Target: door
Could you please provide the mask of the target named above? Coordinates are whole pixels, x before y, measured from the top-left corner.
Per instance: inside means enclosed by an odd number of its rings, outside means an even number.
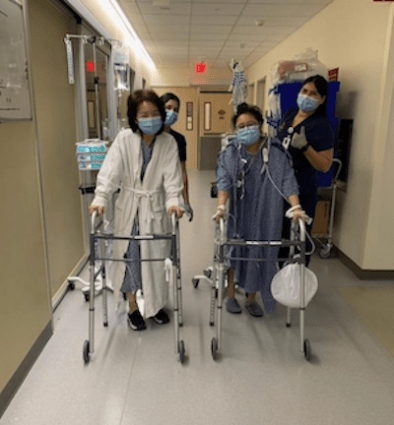
[[[221,149],[221,134],[232,131],[231,124],[231,120],[233,109],[231,102],[232,94],[225,92],[219,93],[200,93],[199,109],[200,113],[200,128],[198,165],[198,169],[203,170],[214,170],[217,162],[217,156]]]

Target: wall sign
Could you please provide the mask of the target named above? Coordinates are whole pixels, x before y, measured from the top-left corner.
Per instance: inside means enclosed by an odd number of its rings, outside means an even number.
[[[23,8],[21,3],[16,0],[5,0],[0,3],[0,112],[0,121],[15,120],[31,120],[30,91],[28,73],[28,56],[27,43],[25,37],[25,30]]]
[[[338,81],[338,78],[339,68],[335,68],[328,71],[329,79],[329,81]]]
[[[193,102],[186,102],[186,130],[191,131],[193,130]]]
[[[212,110],[212,103],[210,102],[205,102],[204,105],[204,130],[206,131],[210,131],[211,129]]]

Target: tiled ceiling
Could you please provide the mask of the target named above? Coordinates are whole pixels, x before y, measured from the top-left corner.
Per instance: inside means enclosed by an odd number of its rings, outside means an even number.
[[[227,67],[232,58],[242,61],[245,67],[250,66],[266,53],[330,4],[334,0],[117,0],[155,63],[159,67],[191,67],[197,62],[204,61],[212,67]]]

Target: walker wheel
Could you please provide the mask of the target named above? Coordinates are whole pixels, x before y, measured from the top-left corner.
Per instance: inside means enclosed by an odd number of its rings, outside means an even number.
[[[85,364],[87,364],[90,360],[90,344],[88,340],[85,340],[83,346],[83,359]]]
[[[178,349],[179,359],[182,365],[185,361],[185,357],[186,359],[185,352],[185,347],[184,342],[182,339],[178,344]]]
[[[319,254],[320,258],[325,259],[329,258],[330,256],[331,250],[329,246],[324,246],[319,252]]]
[[[218,346],[217,339],[214,337],[211,342],[211,351],[213,360],[217,360],[218,356]]]
[[[209,279],[210,279],[212,275],[212,271],[211,269],[208,269],[204,270],[204,275]]]
[[[86,302],[89,302],[90,298],[90,293],[88,292],[83,292],[84,297]]]
[[[103,325],[104,327],[108,327],[108,322],[104,322]]]
[[[192,278],[192,283],[195,289],[196,288],[197,288],[199,284],[199,279],[197,278]]]
[[[311,358],[311,348],[310,343],[308,339],[305,339],[304,342],[304,355],[306,360],[309,361]]]

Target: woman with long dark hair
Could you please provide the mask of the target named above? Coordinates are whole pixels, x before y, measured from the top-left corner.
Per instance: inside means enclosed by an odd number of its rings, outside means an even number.
[[[303,82],[297,98],[298,109],[290,109],[285,115],[279,127],[277,136],[291,155],[294,169],[299,188],[299,195],[301,206],[309,217],[314,218],[318,195],[319,184],[316,171],[328,172],[332,164],[333,152],[333,140],[331,127],[327,115],[326,108],[328,89],[328,83],[321,75],[314,75]],[[283,228],[283,237],[288,239],[290,231],[290,222],[285,217]],[[307,251],[311,251],[311,244],[307,241]],[[307,225],[307,230],[310,234],[312,225]],[[281,250],[280,258],[285,255],[285,250]],[[309,262],[309,256],[307,256],[307,265]]]

